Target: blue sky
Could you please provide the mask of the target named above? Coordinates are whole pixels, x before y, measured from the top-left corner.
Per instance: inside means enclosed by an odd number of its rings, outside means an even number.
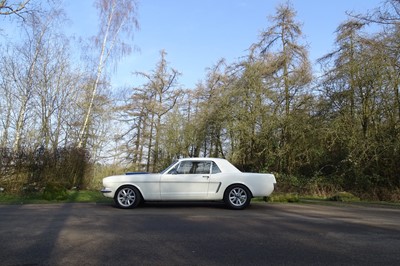
[[[131,73],[137,71],[148,72],[153,69],[160,58],[159,52],[163,49],[167,52],[167,60],[171,66],[183,74],[179,80],[183,88],[194,88],[198,81],[203,80],[206,72],[206,68],[213,66],[219,59],[224,58],[230,63],[247,54],[247,50],[252,43],[256,42],[261,31],[269,27],[268,16],[274,15],[278,5],[287,1],[271,0],[140,0],[139,5],[139,16],[140,30],[136,32],[132,44],[140,49],[119,62],[116,72],[112,73],[112,87],[138,86],[142,81]],[[337,0],[333,1],[311,0],[291,0],[292,4],[297,13],[297,21],[303,24],[304,42],[309,45],[310,60],[314,63],[316,59],[333,50],[336,27],[347,19],[345,11],[353,11],[357,13],[363,13],[377,7],[381,4],[381,0]],[[97,30],[97,12],[93,6],[93,1],[74,1],[65,1],[66,12],[71,22],[67,30],[79,37],[85,38],[95,34]]]

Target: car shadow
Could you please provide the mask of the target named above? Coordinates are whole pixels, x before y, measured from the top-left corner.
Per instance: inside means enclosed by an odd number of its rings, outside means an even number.
[[[162,201],[164,202],[145,202],[140,205],[141,208],[193,208],[210,208],[223,209],[227,209],[226,205],[222,202],[210,202],[192,201],[194,202],[188,201],[183,202],[177,201],[166,201],[168,202]]]

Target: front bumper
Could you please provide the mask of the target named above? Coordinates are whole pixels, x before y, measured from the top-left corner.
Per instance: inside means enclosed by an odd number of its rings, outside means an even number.
[[[104,194],[107,194],[112,192],[113,191],[109,188],[102,188],[100,192]]]

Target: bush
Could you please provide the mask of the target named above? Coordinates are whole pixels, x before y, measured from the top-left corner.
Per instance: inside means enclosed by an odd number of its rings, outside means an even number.
[[[285,194],[281,193],[273,193],[271,196],[265,197],[265,201],[268,202],[288,202],[290,203],[299,202],[299,197],[297,194],[289,193]]]
[[[78,187],[82,189],[86,188],[89,182],[89,173],[91,169],[90,156],[87,150],[71,146],[54,149],[46,149],[43,147],[33,150],[22,149],[16,152],[6,148],[0,148],[0,187],[3,187],[8,193],[24,195],[35,193],[42,193],[44,188],[49,184],[57,184],[67,189]],[[46,192],[47,194],[52,192]]]
[[[67,189],[61,185],[56,183],[50,183],[48,184],[47,184],[43,192],[43,199],[50,201],[53,200],[66,200],[68,197]]]
[[[360,201],[360,198],[357,197],[351,193],[347,192],[340,192],[329,198],[329,200],[333,201],[346,202],[351,202]]]

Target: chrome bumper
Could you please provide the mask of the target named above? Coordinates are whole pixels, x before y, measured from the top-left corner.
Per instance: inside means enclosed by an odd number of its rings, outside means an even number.
[[[103,190],[102,188],[100,192],[104,194],[110,193],[113,191],[111,189],[107,188],[103,188]]]

